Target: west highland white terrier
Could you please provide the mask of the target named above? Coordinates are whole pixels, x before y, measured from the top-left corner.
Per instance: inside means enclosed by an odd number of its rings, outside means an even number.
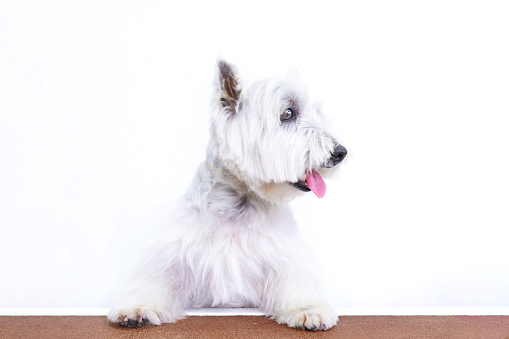
[[[224,307],[257,307],[279,323],[291,327],[313,331],[329,329],[337,323],[338,317],[334,310],[320,294],[312,260],[297,234],[297,226],[287,203],[301,193],[311,191],[320,198],[326,193],[326,186],[322,176],[330,174],[348,153],[327,131],[319,106],[309,101],[304,87],[294,78],[261,80],[247,84],[241,83],[233,66],[220,59],[217,63],[210,131],[211,136],[206,155],[206,160],[198,169],[193,181],[175,212],[174,218],[166,232],[153,243],[138,262],[130,280],[124,283],[117,305],[108,314],[109,321],[130,327],[174,322],[185,317],[184,308]]]

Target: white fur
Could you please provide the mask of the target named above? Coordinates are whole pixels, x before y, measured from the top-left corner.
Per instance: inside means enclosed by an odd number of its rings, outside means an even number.
[[[298,328],[327,330],[338,322],[333,309],[319,294],[312,261],[303,243],[296,234],[297,227],[287,202],[302,192],[287,183],[304,179],[307,170],[314,169],[324,174],[332,169],[320,168],[328,161],[337,142],[327,133],[317,106],[309,102],[301,85],[287,79],[272,79],[254,82],[249,85],[239,83],[233,67],[219,60],[211,118],[211,137],[206,156],[207,162],[200,166],[192,183],[175,212],[174,217],[166,232],[153,243],[139,261],[129,281],[125,283],[117,304],[108,315],[110,321],[138,327],[146,323],[156,325],[166,322],[173,322],[185,317],[184,308],[207,307],[259,307],[279,323]],[[281,122],[280,115],[289,105],[298,111],[298,118],[290,122]],[[221,72],[221,67],[232,72],[226,75]],[[230,81],[234,86],[227,87],[224,81]],[[230,99],[227,104],[222,98]]]

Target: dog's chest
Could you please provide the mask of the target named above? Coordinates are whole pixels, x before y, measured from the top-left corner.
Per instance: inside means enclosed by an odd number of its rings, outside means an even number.
[[[212,232],[208,232],[194,239],[193,244],[187,248],[189,277],[193,284],[192,296],[194,307],[215,306],[243,307],[250,306],[257,306],[266,284],[271,275],[271,268],[273,263],[269,262],[276,252],[272,236],[248,230],[241,230],[227,227],[223,227]]]

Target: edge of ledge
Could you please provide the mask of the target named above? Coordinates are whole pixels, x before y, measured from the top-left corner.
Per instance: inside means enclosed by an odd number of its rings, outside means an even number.
[[[399,307],[377,308],[335,308],[336,312],[338,316],[456,316],[509,316],[509,307]],[[109,308],[0,308],[0,316],[106,316]],[[264,316],[267,314],[256,308],[202,308],[198,309],[186,309],[187,316]]]

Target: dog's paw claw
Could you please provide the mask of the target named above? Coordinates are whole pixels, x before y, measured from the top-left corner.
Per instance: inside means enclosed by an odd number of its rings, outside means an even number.
[[[312,332],[316,332],[317,330],[317,326],[312,326],[314,327],[308,328],[306,326],[305,330],[312,331]]]
[[[161,314],[155,312],[142,309],[125,309],[123,310],[112,310],[108,316],[108,319],[112,322],[120,325],[124,327],[131,328],[147,326],[152,325],[161,325]]]
[[[118,322],[119,325],[130,328],[139,327],[145,326],[149,324],[149,320],[145,317],[137,319],[133,318],[125,317],[123,320],[123,321]]]

